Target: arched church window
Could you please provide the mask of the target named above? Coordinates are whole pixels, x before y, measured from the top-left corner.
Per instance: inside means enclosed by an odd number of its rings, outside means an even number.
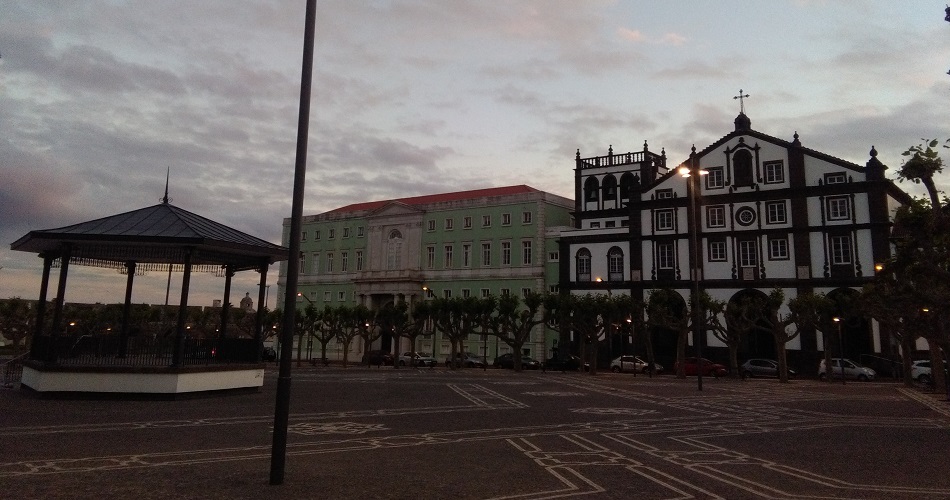
[[[750,186],[754,184],[753,171],[753,159],[752,154],[747,150],[743,149],[736,152],[733,156],[733,161],[734,185],[739,186]]]
[[[591,281],[591,254],[589,250],[585,248],[579,249],[576,254],[576,282],[587,282]]]
[[[396,230],[392,230],[389,234],[387,245],[387,269],[392,270],[397,270],[402,268],[402,250],[403,238],[400,231]]]

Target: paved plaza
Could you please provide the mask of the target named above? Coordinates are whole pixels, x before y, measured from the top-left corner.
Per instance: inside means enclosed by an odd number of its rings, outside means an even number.
[[[950,403],[894,383],[828,384],[806,379],[783,385],[774,380],[704,379],[704,391],[697,391],[696,380],[604,373],[593,377],[582,373],[423,369],[304,367],[294,370],[285,484],[268,486],[277,369],[270,364],[261,393],[169,401],[53,400],[10,389],[0,390],[0,497],[21,499],[80,498],[158,498],[505,499],[600,498],[659,499],[832,498],[899,499],[950,498]]]

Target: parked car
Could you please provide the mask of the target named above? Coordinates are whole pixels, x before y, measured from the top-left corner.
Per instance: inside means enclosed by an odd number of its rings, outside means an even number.
[[[700,359],[695,357],[686,357],[684,363],[685,375],[689,376],[696,375],[700,372],[700,364],[703,376],[711,376],[716,377],[728,375],[728,370],[724,365],[716,363],[705,358]],[[678,372],[678,361],[674,366],[674,371]]]
[[[267,346],[262,349],[262,361],[276,361],[277,357],[277,351],[273,347]]]
[[[483,358],[474,354],[469,352],[456,354],[456,361],[462,366],[469,368],[481,368],[485,367],[485,362]],[[445,363],[447,367],[452,367],[452,362],[450,358],[446,358]]]
[[[572,355],[568,355],[563,357],[557,358],[557,357],[544,360],[543,367],[547,370],[576,371],[580,369],[582,362],[579,357]]]
[[[365,352],[361,360],[362,364],[375,365],[392,365],[394,360],[393,356],[391,353],[380,350],[372,350]]]
[[[914,380],[925,385],[930,385],[932,382],[932,366],[930,360],[916,360],[912,362],[911,371],[911,375]],[[944,362],[945,370],[946,373],[946,362]]]
[[[634,372],[647,373],[649,370],[649,364],[644,360],[638,356],[628,355],[623,355],[611,361],[610,368],[613,372]],[[655,373],[661,373],[663,370],[662,364],[654,363],[654,369]]]
[[[437,359],[431,356],[417,352],[404,352],[399,357],[399,366],[415,366],[432,367],[437,365]]]
[[[515,359],[513,353],[507,353],[495,358],[492,365],[495,367],[500,368],[513,369]],[[521,365],[523,369],[530,369],[532,370],[541,368],[541,363],[537,360],[529,356],[522,356],[521,361]]]
[[[779,377],[779,367],[776,360],[755,358],[745,361],[740,367],[740,371],[743,377],[747,378],[760,377]],[[793,370],[788,368],[788,376],[793,377],[798,374]]]
[[[832,370],[831,377],[840,379],[842,376],[842,366],[845,379],[852,379],[864,381],[874,380],[876,373],[873,369],[860,365],[846,358],[832,358],[831,362]],[[825,360],[823,358],[819,364],[819,378],[824,381],[827,377],[825,364]]]

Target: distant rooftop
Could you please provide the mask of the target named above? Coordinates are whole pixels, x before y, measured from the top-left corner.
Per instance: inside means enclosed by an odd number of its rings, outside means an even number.
[[[336,214],[365,211],[372,211],[394,202],[412,206],[467,200],[490,197],[503,196],[541,192],[536,189],[526,185],[515,185],[502,187],[453,192],[385,200],[358,203],[345,206],[326,212],[326,214]]]

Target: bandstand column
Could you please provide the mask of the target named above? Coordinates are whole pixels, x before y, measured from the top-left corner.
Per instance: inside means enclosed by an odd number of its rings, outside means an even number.
[[[132,295],[132,290],[135,272],[136,272],[136,261],[129,261],[125,264],[127,275],[127,282],[123,309],[122,320],[118,350],[118,358],[125,358],[127,353],[129,333],[130,333],[130,318]]]
[[[54,258],[46,254],[43,254],[44,263],[41,281],[41,287],[36,309],[36,321],[33,336],[30,347],[30,359],[40,359],[39,347],[41,343],[40,339],[43,335],[44,329],[43,327],[44,323],[50,272]]]
[[[235,274],[231,265],[226,265],[225,279],[225,287],[221,314],[219,334],[219,338],[225,338],[228,324],[230,304],[230,298],[232,279]]]
[[[46,362],[51,363],[55,363],[57,359],[57,344],[64,306],[64,297],[69,264],[71,252],[71,244],[64,244],[60,256],[61,264],[58,283],[56,301],[54,307],[54,311],[52,329],[47,354]]]
[[[267,274],[269,266],[269,262],[264,262],[259,269],[260,277],[259,287],[258,306],[255,321],[255,341],[257,352],[256,361],[260,363],[263,349],[263,325],[266,303],[265,305],[266,296],[265,298],[266,288]]]
[[[176,328],[176,336],[175,349],[173,357],[173,366],[179,367],[183,365],[185,350],[185,330],[187,314],[188,298],[190,283],[190,278],[192,267],[191,258],[193,249],[189,248],[185,250],[184,259],[184,266],[180,304]]]

